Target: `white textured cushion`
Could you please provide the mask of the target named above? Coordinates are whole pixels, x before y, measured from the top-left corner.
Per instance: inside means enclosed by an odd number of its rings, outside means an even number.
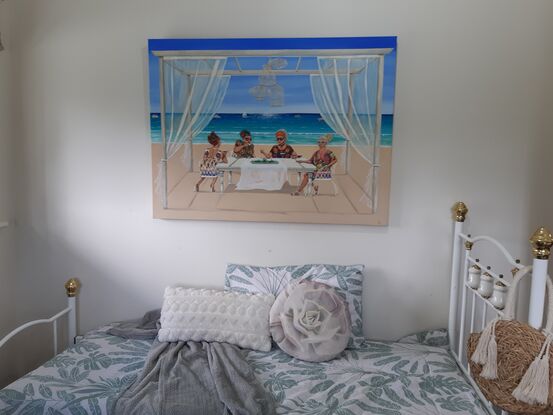
[[[263,351],[269,351],[271,347],[271,339],[269,329],[269,313],[275,298],[269,294],[254,294],[205,289],[194,289],[175,286],[166,288],[160,319],[161,327],[158,334],[158,340],[164,342],[187,341],[210,341],[231,343],[246,348]]]

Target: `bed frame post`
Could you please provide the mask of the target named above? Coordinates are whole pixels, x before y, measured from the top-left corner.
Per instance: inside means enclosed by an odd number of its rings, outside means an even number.
[[[453,207],[455,223],[453,241],[453,249],[451,275],[450,300],[450,304],[448,328],[449,339],[451,350],[454,350],[456,326],[456,318],[458,298],[459,280],[459,274],[461,259],[460,249],[461,247],[461,241],[460,234],[462,233],[464,223],[468,209],[466,205],[462,202],[457,202]]]
[[[66,293],[68,300],[68,307],[70,310],[68,314],[68,345],[71,345],[75,343],[75,339],[77,334],[76,301],[78,290],[80,285],[78,280],[76,278],[72,278],[65,283],[65,287]]]
[[[548,263],[551,247],[553,244],[553,237],[550,231],[544,227],[540,227],[530,238],[530,242],[532,247],[533,261],[533,268],[530,298],[529,313],[529,324],[533,327],[537,329],[541,328],[542,324],[544,308],[546,283]]]

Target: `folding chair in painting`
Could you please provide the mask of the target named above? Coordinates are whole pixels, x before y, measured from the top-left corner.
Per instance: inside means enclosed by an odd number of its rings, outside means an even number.
[[[224,172],[217,168],[217,162],[214,160],[210,160],[206,163],[200,163],[200,177],[208,179],[210,178],[213,179],[217,177],[221,178],[220,179],[220,192],[224,192],[225,183],[224,182]]]
[[[333,187],[333,194],[335,197],[338,193],[338,188],[333,178],[331,168],[325,168],[309,173],[309,184],[306,190],[306,196],[311,195],[319,195],[319,186],[317,183],[317,181],[321,182],[322,181],[330,182]]]

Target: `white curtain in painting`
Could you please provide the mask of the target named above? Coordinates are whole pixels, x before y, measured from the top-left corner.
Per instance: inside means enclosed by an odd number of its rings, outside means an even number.
[[[158,180],[158,189],[164,198],[165,181],[164,164],[177,154],[178,150],[184,145],[184,162],[187,170],[192,170],[192,140],[209,124],[222,102],[229,84],[230,77],[223,74],[227,58],[208,57],[202,58],[184,58],[166,59],[163,64],[164,72],[164,92],[165,114],[161,114],[165,121],[165,149],[166,159],[162,160]]]
[[[344,137],[371,166],[364,187],[368,203],[375,209],[376,181],[375,171],[378,155],[378,148],[380,144],[380,137],[376,127],[380,58],[373,56],[357,57],[317,57],[319,73],[310,76],[313,99],[320,112],[322,118],[336,133]]]

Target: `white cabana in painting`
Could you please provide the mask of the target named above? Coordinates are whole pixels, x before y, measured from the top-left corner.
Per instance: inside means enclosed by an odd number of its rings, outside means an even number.
[[[230,39],[157,39],[149,41],[150,113],[152,147],[153,217],[161,219],[181,219],[386,225],[388,220],[396,56],[396,37],[369,37],[365,38]]]

